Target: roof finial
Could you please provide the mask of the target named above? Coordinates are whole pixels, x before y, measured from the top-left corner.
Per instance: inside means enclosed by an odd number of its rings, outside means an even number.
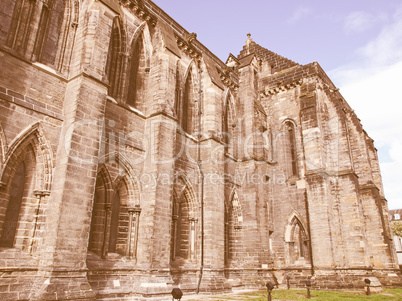
[[[248,38],[246,42],[247,50],[249,55],[249,48],[250,44],[254,41],[253,40],[251,37],[251,33],[249,33],[247,34]]]

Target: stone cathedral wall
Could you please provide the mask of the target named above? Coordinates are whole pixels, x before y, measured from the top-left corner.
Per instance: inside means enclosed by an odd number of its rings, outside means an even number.
[[[292,286],[304,287],[307,279],[312,279],[314,288],[363,288],[365,278],[370,278],[377,287],[402,285],[392,240],[376,150],[373,141],[364,130],[361,122],[317,62],[301,65],[260,46],[249,37],[239,55],[229,54],[226,62],[221,61],[190,33],[150,0],[50,0],[46,1],[3,0],[0,15],[0,300],[169,300],[172,287],[179,287],[186,292],[222,292],[239,289],[264,287],[267,281],[273,281],[280,287],[285,286],[288,276]]]

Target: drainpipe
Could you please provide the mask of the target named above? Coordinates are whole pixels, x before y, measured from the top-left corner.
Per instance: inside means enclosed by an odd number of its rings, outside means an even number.
[[[197,164],[199,169],[201,181],[201,191],[200,196],[201,204],[200,208],[201,212],[201,254],[200,274],[196,291],[197,295],[199,292],[203,274],[204,262],[204,175],[201,164],[201,136],[202,138],[201,131],[201,127],[202,105],[202,90],[201,77],[202,71],[200,63],[199,65],[199,90],[198,113],[198,152]]]

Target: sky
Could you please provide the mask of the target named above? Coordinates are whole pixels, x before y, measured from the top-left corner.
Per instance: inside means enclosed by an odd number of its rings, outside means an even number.
[[[301,64],[306,64],[317,61],[326,72],[360,119],[369,136],[374,139],[380,162],[385,195],[389,209],[397,209],[402,207],[402,93],[398,93],[402,84],[402,0],[340,0],[334,1],[312,0],[202,0],[153,0],[156,4],[166,12],[189,32],[195,32],[199,41],[225,62],[230,52],[237,56],[245,43],[249,32],[255,42],[268,49]]]

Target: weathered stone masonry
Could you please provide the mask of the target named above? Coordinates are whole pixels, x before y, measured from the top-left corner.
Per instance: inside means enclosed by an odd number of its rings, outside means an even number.
[[[292,286],[303,286],[310,276],[316,288],[341,288],[362,287],[367,276],[385,286],[401,284],[389,223],[376,149],[351,108],[318,64],[299,65],[258,45],[249,37],[238,57],[230,54],[225,64],[151,1],[129,0],[80,1],[76,0],[4,0],[0,12],[0,300],[118,300],[168,299],[172,288],[178,286],[185,291],[217,292],[240,288],[261,287],[268,279],[284,286],[288,275]]]

